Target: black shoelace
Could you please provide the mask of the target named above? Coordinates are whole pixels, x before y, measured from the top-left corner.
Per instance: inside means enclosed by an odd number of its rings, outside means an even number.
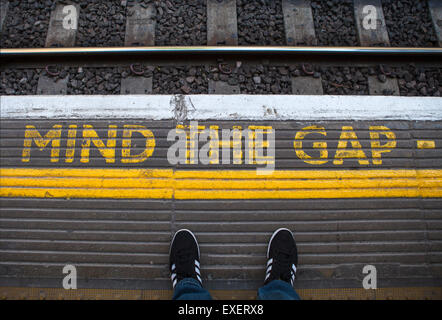
[[[183,249],[178,251],[176,256],[175,267],[176,267],[175,272],[177,275],[177,280],[181,280],[185,278],[195,278],[195,272],[194,259],[191,259],[193,251],[189,249]]]
[[[277,250],[274,258],[273,258],[271,275],[270,278],[275,279],[280,279],[287,282],[291,283],[292,271],[292,258],[294,254],[294,249],[289,251],[283,250]]]

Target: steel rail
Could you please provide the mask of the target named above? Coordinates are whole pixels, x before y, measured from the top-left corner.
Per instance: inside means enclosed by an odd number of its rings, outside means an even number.
[[[313,47],[301,46],[297,47],[283,46],[193,46],[189,47],[171,46],[143,46],[138,47],[88,47],[56,48],[26,48],[0,49],[0,58],[11,58],[18,57],[23,58],[75,56],[131,56],[136,55],[140,56],[159,55],[200,55],[221,54],[250,55],[254,54],[261,55],[321,55],[344,56],[360,55],[367,56],[387,56],[391,57],[410,56],[432,56],[430,57],[442,56],[442,48],[417,48],[395,47]]]

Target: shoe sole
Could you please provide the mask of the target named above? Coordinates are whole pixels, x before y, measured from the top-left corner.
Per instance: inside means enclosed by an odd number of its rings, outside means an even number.
[[[293,238],[294,238],[293,233],[292,231],[286,228],[280,228],[276,230],[272,235],[269,242],[267,250],[267,259],[269,259],[269,251],[271,244],[271,243],[273,239],[277,233],[284,230],[290,232]]]
[[[194,234],[190,230],[186,229],[179,229],[174,235],[173,239],[172,239],[169,251],[169,255],[170,257],[172,245],[174,241],[177,234],[181,232],[187,232],[191,234],[194,239],[196,244],[197,244],[198,254],[198,259],[200,259],[200,250],[198,242]]]

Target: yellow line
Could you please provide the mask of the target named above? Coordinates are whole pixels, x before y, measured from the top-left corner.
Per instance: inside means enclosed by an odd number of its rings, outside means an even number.
[[[96,288],[86,289],[81,288],[74,290],[67,290],[59,288],[17,287],[0,287],[0,299],[9,300],[120,300],[170,300],[173,294],[173,290],[125,289],[100,289]],[[368,290],[361,288],[324,288],[318,289],[296,288],[297,292],[303,300],[394,300],[413,300],[417,299],[442,300],[442,288],[438,287],[392,287],[390,288],[380,288],[373,290]],[[257,297],[257,290],[210,290],[212,297],[216,300],[255,300]]]
[[[71,177],[67,178],[59,177],[54,178],[52,177],[23,178],[23,177],[18,178],[12,177],[1,177],[1,186],[8,187],[20,187],[24,186],[28,187],[45,188],[85,188],[89,189],[100,188],[145,188],[143,189],[152,188],[173,188],[172,180],[162,178],[158,179],[150,178],[105,178]]]
[[[240,191],[224,190],[203,190],[199,191],[187,190],[175,190],[175,198],[178,199],[294,199],[347,198],[380,198],[403,197],[420,197],[421,195],[418,189],[353,189],[335,190],[331,189],[329,190],[281,190],[269,191],[265,190],[253,191],[238,190]],[[439,191],[428,193],[425,197],[429,196],[442,197],[442,187]]]
[[[426,170],[401,169],[391,170],[278,170],[269,175],[257,175],[256,170],[187,170],[157,169],[77,169],[0,168],[0,197],[70,198],[87,198],[182,199],[295,199],[328,198],[371,198],[406,197],[442,197],[442,169]]]
[[[198,178],[202,179],[206,178],[215,179],[292,179],[322,179],[361,178],[405,178],[409,177],[414,178],[416,177],[416,170],[403,169],[391,170],[353,170],[350,169],[346,170],[275,170],[271,175],[256,175],[256,170],[201,170],[197,171],[193,170],[179,170],[174,173],[174,178]],[[442,170],[419,170],[424,177],[438,177],[442,178]]]
[[[47,168],[0,168],[0,177],[12,176],[15,177],[87,177],[110,178],[144,178],[148,177],[157,178],[169,178],[173,176],[173,169],[112,169],[90,168],[86,169],[68,168],[49,169]]]
[[[434,149],[435,147],[435,141],[431,140],[421,140],[417,141],[417,148],[420,149]]]
[[[3,188],[2,186],[0,193],[0,197],[13,197],[36,198],[104,198],[127,199],[171,199],[173,194],[173,189],[84,189],[75,188],[69,189],[45,188]]]
[[[415,188],[419,187],[419,182],[416,178],[378,179],[357,179],[290,179],[284,180],[280,179],[260,180],[258,184],[254,179],[228,180],[190,179],[176,180],[176,189],[222,189],[226,190],[247,189],[272,190],[291,189],[337,189],[360,188]],[[425,179],[422,187],[437,187],[442,185],[442,179]]]
[[[436,179],[426,178],[421,181],[415,178],[377,179],[312,179],[308,180],[304,179],[281,179],[259,180],[259,183],[252,179],[240,179],[236,180],[230,179],[223,180],[197,179],[180,179],[175,180],[175,185],[173,179],[161,178],[105,178],[70,177],[69,179],[61,177],[1,177],[1,187],[24,187],[22,186],[41,188],[85,188],[89,189],[98,188],[167,188],[186,189],[223,190],[245,190],[249,189],[270,190],[295,189],[336,189],[359,188],[414,188],[421,187],[430,188],[442,185],[442,179]]]

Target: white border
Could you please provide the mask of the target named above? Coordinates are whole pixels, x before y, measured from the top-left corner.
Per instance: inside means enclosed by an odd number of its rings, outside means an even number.
[[[136,119],[159,120],[283,120],[442,120],[442,98],[438,97],[359,96],[332,96],[328,95],[314,96],[292,95],[132,95],[64,95],[40,96],[0,96],[0,115],[2,119]]]

